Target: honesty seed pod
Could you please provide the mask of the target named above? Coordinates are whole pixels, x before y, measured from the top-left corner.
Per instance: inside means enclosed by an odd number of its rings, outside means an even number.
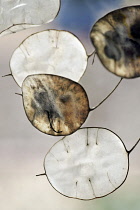
[[[129,168],[129,155],[131,151],[135,148],[139,141],[135,145],[129,152],[118,135],[107,129],[103,128],[84,128],[80,129],[72,135],[65,137],[59,141],[50,149],[45,158],[44,163],[45,174],[41,174],[36,176],[47,175],[48,180],[55,190],[64,195],[68,197],[73,198],[87,200],[99,198],[107,195],[113,192],[121,186],[125,181],[127,177]]]
[[[94,25],[92,29],[90,34],[91,40],[102,63],[109,71],[121,77],[128,78],[140,77],[140,6],[130,6],[132,7],[127,7],[113,11],[108,14],[97,21]]]
[[[36,26],[44,24],[53,21],[54,19],[57,15],[59,11],[60,7],[60,0],[32,0],[5,0],[1,0],[0,3],[0,36],[1,36],[19,31],[36,25]]]
[[[89,101],[86,93],[83,87],[79,84],[69,79],[62,77],[54,75],[32,75],[27,77],[24,81],[22,86],[22,90],[23,102],[26,114],[29,120],[32,124],[35,127],[39,130],[47,134],[58,136],[63,136],[68,135],[74,132],[81,127],[81,126],[85,121],[90,111],[95,109],[104,101],[108,98],[108,96],[98,105],[90,110],[89,105]],[[119,82],[112,92],[109,95],[116,89],[120,82]]]
[[[14,78],[18,85],[21,87],[24,79],[28,76],[34,74],[52,74],[62,76],[71,79],[75,81],[79,81],[85,71],[87,64],[88,57],[86,53],[85,49],[77,37],[67,31],[49,30],[44,30],[46,31],[39,32],[32,35],[25,39],[20,45],[14,52],[11,59],[10,64],[11,71]]]

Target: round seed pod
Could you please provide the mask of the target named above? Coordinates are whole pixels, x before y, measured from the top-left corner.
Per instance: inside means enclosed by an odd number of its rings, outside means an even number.
[[[89,112],[89,103],[88,98],[85,91],[81,85],[69,79],[54,75],[33,75],[27,77],[24,81],[22,87],[23,102],[26,114],[29,120],[32,124],[36,128],[44,133],[52,135],[61,136],[68,135],[74,132],[83,124],[87,117]]]
[[[104,128],[84,128],[80,129],[72,135],[65,137],[59,141],[50,149],[45,158],[44,163],[45,174],[40,174],[47,176],[48,180],[55,190],[56,190],[63,195],[73,198],[87,200],[103,197],[113,192],[121,186],[124,182],[128,174],[129,166],[129,156],[124,144],[120,138],[116,134],[109,130]]]
[[[0,24],[0,36],[2,36],[7,34],[14,33],[21,30],[32,27],[32,26],[36,26],[40,25],[53,21],[54,19],[57,15],[59,11],[60,7],[60,0],[32,0],[34,1],[24,0],[21,1],[17,0],[11,0],[9,1],[1,0],[0,5],[0,13],[1,17]]]
[[[23,41],[20,45],[14,52],[11,59],[10,64],[11,71],[14,78],[18,85],[21,87],[24,79],[28,76],[34,74],[52,74],[62,76],[71,79],[75,81],[79,81],[85,71],[87,64],[88,57],[84,47],[78,39],[74,35],[67,31],[50,30],[46,30],[38,33],[33,34]]]
[[[99,104],[92,108],[89,108],[89,101],[87,95],[85,91],[81,85],[69,79],[62,77],[54,75],[49,75],[43,74],[41,75],[32,75],[27,77],[24,81],[22,87],[22,91],[23,101],[25,111],[29,120],[32,124],[35,127],[39,130],[47,134],[59,136],[63,136],[68,135],[74,132],[81,127],[81,126],[85,121],[88,116],[89,112],[93,111],[101,105],[105,101],[106,101],[117,88],[123,79],[118,82],[114,89],[110,92],[108,96],[103,99]]]
[[[140,76],[140,6],[130,6],[132,7],[127,7],[116,10],[106,15],[97,21],[94,25],[92,29],[90,34],[91,40],[102,63],[109,71],[121,77],[128,78],[134,78]]]

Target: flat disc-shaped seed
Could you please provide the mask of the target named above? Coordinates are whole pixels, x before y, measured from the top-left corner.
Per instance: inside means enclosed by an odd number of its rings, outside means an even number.
[[[72,34],[66,31],[51,30],[47,30],[42,32],[37,33],[30,36],[16,49],[12,56],[10,64],[11,70],[14,78],[20,87],[22,86],[22,82],[28,75],[37,74],[52,74],[62,76],[71,79],[75,81],[79,81],[85,70],[87,65],[87,55],[85,49],[79,40]]]
[[[41,131],[47,134],[59,136],[60,135],[67,135],[72,133],[75,131],[83,124],[87,117],[89,112],[89,102],[86,93],[82,87],[82,86],[77,83],[65,78],[53,75],[35,75],[27,77],[24,81],[22,87],[23,95],[23,100],[25,111],[29,120],[30,120],[31,124]]]
[[[140,6],[131,6],[133,7],[128,7],[117,10],[110,13],[105,16],[95,23],[92,29],[90,34],[92,42],[102,63],[108,70],[117,75],[122,77],[129,78],[140,77]]]
[[[126,150],[124,145],[119,137],[111,131],[103,128],[85,128],[79,130],[73,134],[64,138],[56,143],[49,151],[45,158],[44,164],[45,172],[49,181],[54,188],[59,192],[65,196],[84,200],[93,199],[105,196],[116,190],[116,189],[122,185],[126,178],[128,173],[128,154]]]
[[[53,21],[56,16],[57,16],[60,6],[60,0],[1,0],[0,3],[0,36],[1,36],[25,29],[31,27],[35,25],[40,25]]]

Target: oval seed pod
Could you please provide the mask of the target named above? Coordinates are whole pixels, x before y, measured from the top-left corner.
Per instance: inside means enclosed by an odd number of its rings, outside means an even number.
[[[1,16],[0,23],[0,36],[1,36],[19,31],[36,25],[36,26],[44,24],[53,21],[54,19],[57,15],[59,11],[60,7],[60,0],[32,0],[34,1],[24,0],[21,1],[17,0],[11,0],[9,1],[1,0],[0,5],[0,18]]]
[[[90,34],[91,40],[102,63],[109,71],[121,77],[128,78],[140,77],[140,19],[140,6],[130,6],[132,7],[127,7],[113,11],[97,21],[94,25],[92,29]]]
[[[96,106],[92,108],[89,108],[89,101],[86,93],[83,87],[79,84],[69,79],[62,77],[54,75],[47,75],[43,74],[41,75],[32,75],[27,77],[24,81],[22,87],[23,104],[25,109],[26,114],[29,120],[32,124],[36,128],[44,133],[57,136],[63,136],[68,135],[74,132],[81,127],[81,126],[85,121],[90,111],[94,110],[104,102],[115,90],[120,83],[121,79],[111,93]]]
[[[86,53],[85,49],[79,40],[74,35],[67,31],[50,30],[46,30],[32,35],[27,38],[23,42],[15,51],[12,56],[10,63],[11,71],[14,78],[18,85],[21,87],[24,79],[28,76],[34,74],[52,74],[62,76],[71,79],[75,81],[79,81],[85,71],[87,64],[88,57]]]
[[[59,135],[57,136],[67,135],[72,133],[76,130],[83,124],[87,117],[89,112],[89,102],[85,91],[82,86],[77,83],[73,81],[59,76],[51,75],[33,75],[29,76],[24,80],[22,88],[23,96],[23,102],[26,114],[29,120],[32,124],[34,126],[41,131],[48,134],[53,135]]]
[[[86,200],[98,198],[105,196],[113,192],[121,186],[124,182],[128,174],[129,166],[129,153],[126,148],[120,137],[111,131],[107,129],[103,128],[83,128],[71,135],[66,137],[59,141],[50,149],[45,158],[44,163],[45,174],[41,174],[36,176],[46,175],[52,187],[60,193],[68,197]],[[136,144],[132,149],[137,145]]]

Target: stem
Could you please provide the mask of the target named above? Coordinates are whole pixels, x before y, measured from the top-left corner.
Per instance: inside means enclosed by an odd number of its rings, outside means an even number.
[[[18,93],[14,93],[17,95],[23,96],[21,95],[23,94]]]
[[[8,74],[1,77],[3,77],[12,76],[11,72],[10,74]]]
[[[88,59],[89,58],[97,52],[93,51],[92,53],[88,55]]]
[[[109,94],[109,95],[104,98],[99,104],[89,110],[90,111],[92,111],[99,107],[102,103],[108,99],[117,88],[121,82],[123,78],[121,78],[117,85],[115,87]]]
[[[96,53],[96,51],[93,51],[92,53],[88,55],[88,59],[89,58],[93,55],[93,59],[92,64],[93,65],[95,59]]]
[[[140,141],[140,137],[134,146],[133,146],[131,150],[128,151],[128,155],[129,154],[133,151]]]
[[[47,174],[44,173],[42,174],[35,175],[38,176],[43,176]]]
[[[92,64],[92,66],[95,60],[96,52],[96,51],[94,51],[94,54]]]

